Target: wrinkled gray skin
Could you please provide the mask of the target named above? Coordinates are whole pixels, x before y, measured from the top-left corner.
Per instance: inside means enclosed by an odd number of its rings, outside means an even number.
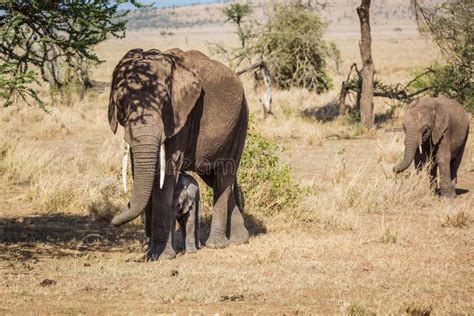
[[[415,161],[415,168],[420,169],[427,163],[431,164],[430,175],[431,173],[432,186],[436,187],[437,169],[439,168],[440,177],[439,181],[440,195],[447,197],[456,197],[455,186],[457,179],[457,171],[461,162],[469,130],[469,116],[460,103],[445,97],[438,97],[436,98],[426,98],[413,102],[409,107],[404,117],[403,125],[405,132],[405,145],[404,158],[398,165],[394,166],[393,171],[397,173],[401,172],[407,169],[413,160]],[[421,145],[421,151],[418,149]]]
[[[183,172],[180,172],[174,193],[173,200],[173,208],[176,219],[180,227],[181,238],[184,243],[183,249],[187,252],[195,253],[194,252],[201,248],[200,237],[200,195],[198,182],[191,176]],[[148,249],[149,239],[148,237],[142,249],[146,253]],[[176,222],[172,226],[172,242],[176,244],[176,239],[173,232]],[[144,214],[142,214],[142,222],[145,223],[146,221]],[[177,245],[174,244],[174,248],[177,249]]]
[[[184,248],[186,252],[197,252],[197,249],[201,248],[200,241],[200,200],[199,187],[197,181],[191,176],[184,173],[180,173],[177,185],[175,189],[173,201],[173,208],[176,215],[176,219],[180,225],[180,229],[182,236],[182,240],[186,243]]]
[[[194,171],[213,189],[214,207],[210,233],[206,246],[220,248],[248,241],[249,235],[244,222],[236,192],[239,192],[236,175],[246,137],[248,122],[248,109],[242,84],[232,70],[197,51],[184,52],[178,49],[168,51],[133,49],[122,58],[114,69],[110,95],[108,116],[111,129],[115,133],[119,124],[124,127],[124,138],[131,148],[131,158],[134,183],[131,191],[130,206],[113,218],[112,224],[121,225],[134,219],[144,212],[146,220],[146,233],[150,240],[146,254],[147,260],[176,257],[172,235],[172,226],[176,218],[172,205],[178,174],[182,170]],[[162,163],[159,158],[163,145],[165,154],[164,186],[160,189],[160,171]]]

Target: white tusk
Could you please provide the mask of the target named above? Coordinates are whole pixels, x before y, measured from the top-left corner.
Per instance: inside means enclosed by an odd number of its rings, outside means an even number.
[[[419,152],[422,153],[422,146],[420,144],[419,148]]]
[[[130,147],[131,146],[127,143],[125,143],[124,152],[124,154],[122,160],[122,183],[123,189],[126,194],[127,191],[127,172],[128,162],[128,158]]]
[[[163,142],[160,147],[160,185],[160,189],[162,189],[164,183],[165,171],[166,166],[166,162],[165,147]]]

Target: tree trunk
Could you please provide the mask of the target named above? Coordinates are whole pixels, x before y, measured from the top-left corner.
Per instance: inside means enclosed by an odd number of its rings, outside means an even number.
[[[345,115],[348,109],[346,102],[346,98],[349,91],[347,87],[346,86],[346,82],[344,81],[343,80],[342,84],[338,102],[339,106],[339,115]]]
[[[361,29],[361,35],[360,50],[362,62],[362,71],[361,69],[362,85],[360,102],[361,120],[362,125],[368,128],[372,128],[374,123],[373,95],[374,93],[374,66],[371,51],[371,35],[369,13],[371,0],[362,0],[360,7],[357,8],[357,12],[359,17]]]
[[[272,108],[272,100],[271,79],[269,69],[264,61],[262,61],[261,67],[261,71],[264,83],[264,94],[261,100],[262,102],[264,115],[264,119],[266,119],[269,115],[273,115]]]

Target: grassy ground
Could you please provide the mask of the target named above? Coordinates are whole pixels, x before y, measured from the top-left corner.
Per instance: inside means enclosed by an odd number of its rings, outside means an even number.
[[[139,262],[143,231],[137,222],[120,229],[111,227],[90,211],[119,208],[127,198],[119,190],[119,170],[122,147],[121,135],[112,136],[106,118],[108,92],[87,94],[83,102],[72,96],[68,102],[58,96],[52,110],[55,116],[47,116],[35,108],[17,107],[3,109],[0,113],[0,313],[116,314],[121,313],[288,313],[399,314],[408,312],[416,316],[431,311],[436,314],[473,313],[474,276],[472,263],[474,259],[472,236],[474,232],[474,135],[470,136],[459,175],[458,198],[451,200],[440,199],[429,192],[427,176],[411,172],[395,178],[390,167],[402,156],[403,140],[397,110],[393,119],[383,122],[375,132],[366,132],[337,119],[323,124],[313,118],[316,110],[332,102],[337,89],[321,97],[300,90],[276,91],[274,97],[276,117],[269,121],[261,121],[259,96],[246,81],[248,97],[258,131],[286,148],[281,158],[291,165],[294,179],[306,189],[300,206],[271,216],[249,209],[246,219],[253,234],[249,243],[220,250],[202,249],[196,254],[181,255],[176,260],[151,263]],[[380,77],[389,82],[405,81],[414,70],[429,64],[437,55],[433,47],[418,38],[378,40],[374,45],[374,60]],[[106,60],[93,75],[94,79],[109,81],[111,70],[125,51],[132,47],[177,46],[202,49],[204,34],[187,40],[177,32],[175,38],[162,43],[148,34],[132,35],[122,42],[112,40],[101,45],[98,52]],[[337,38],[336,42],[342,51],[344,72],[352,62],[359,60],[357,40]],[[380,114],[390,106],[377,99],[377,109]],[[343,75],[334,74],[337,88]]]

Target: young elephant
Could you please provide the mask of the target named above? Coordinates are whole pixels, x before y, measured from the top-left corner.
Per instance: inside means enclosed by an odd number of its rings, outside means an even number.
[[[179,176],[177,185],[174,192],[173,203],[173,208],[176,215],[176,219],[179,223],[183,241],[185,242],[185,252],[195,252],[201,247],[200,242],[200,196],[198,183],[193,177],[185,173],[181,172]]]
[[[200,195],[198,183],[193,177],[183,172],[180,172],[174,193],[172,206],[175,219],[179,223],[182,239],[185,244],[184,248],[186,252],[197,252],[197,249],[201,248],[200,239]],[[148,247],[149,235],[142,249],[145,253]],[[175,250],[177,248],[175,244],[174,231],[173,232],[172,242]],[[142,222],[145,223],[144,213],[142,215]]]
[[[393,171],[397,173],[401,172],[407,169],[413,160],[415,160],[415,166],[418,170],[427,162],[431,163],[431,174],[432,184],[436,187],[437,169],[439,166],[440,179],[439,184],[441,196],[455,197],[455,185],[457,181],[457,171],[461,162],[462,157],[468,135],[469,127],[469,117],[462,105],[455,101],[444,97],[438,97],[436,98],[426,98],[413,102],[409,107],[404,117],[403,125],[405,132],[405,147],[404,158],[398,165],[394,166]]]

